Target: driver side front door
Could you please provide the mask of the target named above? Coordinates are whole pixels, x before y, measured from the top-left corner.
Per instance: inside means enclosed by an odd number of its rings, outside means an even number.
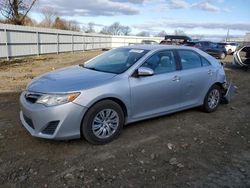
[[[153,55],[144,62],[142,66],[150,68],[154,71],[154,75],[150,76],[142,76],[136,77],[130,76],[129,81],[131,90],[131,94],[132,120],[141,119],[174,111],[179,108],[180,94],[180,78],[179,80],[180,72],[177,68],[175,57],[173,51],[169,50],[157,52]]]

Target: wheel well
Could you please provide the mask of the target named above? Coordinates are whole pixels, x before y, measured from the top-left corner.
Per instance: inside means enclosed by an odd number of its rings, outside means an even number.
[[[217,82],[213,85],[216,85],[220,87],[222,94],[223,96],[225,91],[225,90],[222,83],[218,82]]]
[[[107,100],[111,100],[118,104],[122,109],[124,113],[124,117],[127,117],[128,113],[127,115],[127,110],[126,106],[120,99],[113,97],[107,97],[109,98],[104,98],[97,101],[89,107],[89,109],[97,103],[101,101]]]
[[[220,87],[222,90],[223,88],[223,84],[219,82],[217,82],[213,85],[216,85]]]
[[[102,99],[96,102],[99,102],[103,100],[111,100],[115,102],[120,105],[120,106],[122,109],[124,113],[124,117],[126,118],[128,114],[127,115],[127,110],[126,105],[123,103],[124,102],[119,99],[112,97],[108,98]]]

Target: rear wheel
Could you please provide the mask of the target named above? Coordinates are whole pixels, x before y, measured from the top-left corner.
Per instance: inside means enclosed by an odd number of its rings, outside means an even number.
[[[218,107],[220,103],[221,99],[221,88],[217,85],[215,85],[211,87],[208,92],[204,100],[203,106],[203,110],[208,113],[216,111],[216,110]]]
[[[84,118],[81,128],[82,135],[84,136],[86,140],[93,144],[104,144],[110,142],[116,138],[120,133],[122,129],[124,122],[124,114],[122,109],[118,104],[111,100],[105,100],[97,103],[92,107],[89,109]]]

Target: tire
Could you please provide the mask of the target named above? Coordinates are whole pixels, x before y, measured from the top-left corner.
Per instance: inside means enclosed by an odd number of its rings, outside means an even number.
[[[219,57],[221,59],[225,59],[226,55],[225,53],[221,53]]]
[[[221,101],[221,88],[217,85],[213,85],[209,90],[207,93],[203,103],[203,111],[207,112],[208,113],[215,112],[218,107]]]
[[[124,113],[120,105],[115,102],[111,100],[104,100],[97,103],[88,110],[84,118],[83,119],[81,127],[81,132],[84,138],[89,142],[93,144],[105,144],[112,141],[113,140],[119,135],[123,127],[124,123]]]

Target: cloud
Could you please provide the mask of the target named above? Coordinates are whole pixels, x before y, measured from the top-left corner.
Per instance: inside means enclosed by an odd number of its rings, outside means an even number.
[[[172,28],[177,29],[175,28],[188,29],[198,28],[211,29],[225,29],[225,30],[229,29],[234,30],[249,31],[250,29],[250,23],[221,23],[217,22],[211,23],[205,23],[187,22],[177,22],[179,21],[172,22],[162,21],[158,23],[151,21],[153,22],[149,22],[141,24],[133,25],[133,27],[140,30],[153,31],[158,30],[162,30],[162,28]]]
[[[189,8],[190,7],[189,3],[188,3],[184,0],[169,0],[169,7],[172,9],[182,9]]]
[[[139,14],[139,8],[134,7],[136,6],[131,6],[131,4],[132,0],[121,1],[119,0],[90,0],[92,1],[86,0],[74,0],[74,2],[67,0],[55,0],[51,1],[47,0],[40,0],[39,2],[40,10],[42,9],[41,7],[49,6],[54,8],[58,13],[64,16],[105,16],[126,15],[134,15]],[[136,0],[132,2],[137,3],[143,2],[143,0]]]
[[[144,0],[112,0],[110,1],[117,2],[126,2],[134,4],[142,4],[146,1]]]
[[[168,5],[170,9],[191,9],[193,8],[205,11],[213,12],[217,12],[221,10],[218,6],[217,6],[213,4],[223,3],[223,1],[221,0],[207,0],[196,3],[190,3],[186,0],[167,0]]]
[[[201,2],[193,5],[191,6],[205,11],[215,12],[217,12],[221,9],[212,4],[206,1],[203,1],[205,2]]]

